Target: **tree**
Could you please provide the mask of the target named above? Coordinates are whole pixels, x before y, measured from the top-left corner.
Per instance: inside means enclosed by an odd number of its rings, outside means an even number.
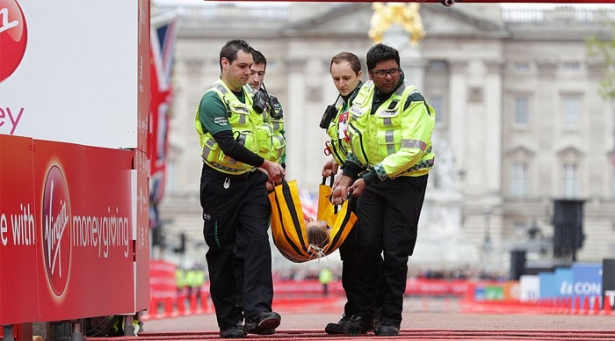
[[[605,100],[615,100],[615,20],[609,18],[614,18],[614,11],[603,11],[602,14],[605,21],[612,29],[611,34],[600,36],[595,36],[588,39],[587,43],[589,56],[601,58],[602,60],[602,74],[600,94]]]

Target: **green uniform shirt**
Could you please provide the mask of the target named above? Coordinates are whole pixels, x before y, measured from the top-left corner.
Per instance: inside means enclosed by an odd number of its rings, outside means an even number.
[[[231,127],[228,122],[227,110],[226,106],[216,92],[211,91],[204,94],[202,97],[199,108],[199,118],[204,132],[209,132],[213,135],[222,131],[232,131]],[[243,91],[237,92],[232,91],[243,104],[245,100]]]

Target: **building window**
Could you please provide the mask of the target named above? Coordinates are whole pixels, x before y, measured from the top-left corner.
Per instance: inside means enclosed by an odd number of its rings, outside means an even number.
[[[563,69],[567,71],[579,71],[580,69],[580,63],[578,62],[564,62],[563,65]]]
[[[429,104],[432,106],[436,114],[435,119],[437,123],[445,122],[445,118],[444,101],[441,95],[432,95],[430,99],[428,99]]]
[[[514,113],[514,123],[517,125],[527,125],[529,122],[529,100],[527,96],[515,96],[514,108],[515,112]]]
[[[562,98],[562,114],[563,122],[566,127],[575,127],[579,124],[580,114],[580,96],[576,95],[564,95]]]
[[[447,72],[447,65],[445,61],[438,60],[434,60],[429,62],[429,68],[433,71]]]
[[[579,179],[578,168],[576,164],[568,163],[563,165],[563,197],[570,198],[577,197],[579,192]]]
[[[424,94],[428,102],[433,108],[436,114],[435,118],[437,125],[440,129],[444,128],[448,122],[448,115],[447,111],[449,91],[449,67],[447,62],[442,60],[430,60],[425,71],[424,83],[423,87],[427,90]]]
[[[516,71],[521,72],[525,72],[529,71],[530,67],[529,63],[525,62],[515,62],[513,65],[513,69]]]
[[[512,187],[511,185],[512,192],[512,196],[518,198],[525,198],[528,194],[528,167],[526,163],[514,163],[512,170]]]

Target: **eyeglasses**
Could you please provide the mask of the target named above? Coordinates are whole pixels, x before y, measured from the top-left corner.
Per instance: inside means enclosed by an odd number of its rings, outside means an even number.
[[[399,68],[391,68],[393,69],[385,70],[372,70],[372,73],[380,78],[384,78],[389,74],[393,77],[395,77],[399,75],[401,71],[401,69]]]

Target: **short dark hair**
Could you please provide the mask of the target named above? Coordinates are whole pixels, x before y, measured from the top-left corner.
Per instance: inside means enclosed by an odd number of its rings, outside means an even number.
[[[344,61],[345,61],[349,62],[351,67],[355,73],[356,74],[358,74],[361,69],[361,63],[359,59],[355,54],[348,52],[341,52],[337,54],[331,59],[330,68],[331,71],[331,67],[334,63],[338,64]]]
[[[395,49],[389,46],[380,43],[371,47],[368,51],[366,57],[366,61],[367,67],[369,71],[373,70],[378,63],[384,61],[394,59],[397,63],[399,67],[400,63],[400,59],[399,52]]]
[[[253,63],[256,64],[264,64],[266,68],[267,62],[267,61],[264,55],[259,51],[255,49],[252,50]]]
[[[220,57],[219,61],[221,69],[222,67],[222,61],[221,63],[222,58],[226,58],[230,63],[237,59],[237,52],[240,50],[246,53],[252,53],[253,48],[244,40],[240,40],[231,40],[226,43],[222,48],[220,52]]]

